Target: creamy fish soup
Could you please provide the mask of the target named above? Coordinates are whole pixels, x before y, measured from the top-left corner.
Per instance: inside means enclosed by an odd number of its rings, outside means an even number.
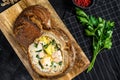
[[[29,52],[32,57],[32,64],[36,65],[37,67],[37,69],[38,67],[40,71],[50,73],[60,72],[62,69],[64,65],[63,63],[65,62],[63,60],[64,56],[62,55],[61,46],[59,43],[60,42],[51,37],[45,35],[43,36],[42,36],[36,39],[29,47]]]

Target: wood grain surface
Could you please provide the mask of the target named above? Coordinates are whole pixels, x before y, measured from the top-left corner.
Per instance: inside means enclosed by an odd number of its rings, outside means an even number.
[[[3,33],[7,39],[10,44],[13,48],[16,53],[26,68],[34,80],[47,80],[44,78],[40,77],[37,73],[33,71],[30,64],[28,60],[28,57],[25,50],[24,51],[16,41],[15,37],[13,33],[13,26],[14,22],[17,17],[21,12],[22,11],[27,7],[33,5],[41,5],[48,9],[50,12],[52,17],[55,21],[56,24],[55,25],[65,30],[65,31],[70,38],[74,41],[74,45],[76,48],[77,53],[76,54],[76,58],[74,66],[71,70],[70,72],[63,76],[58,78],[57,80],[64,80],[62,79],[66,80],[70,80],[82,72],[88,67],[90,62],[89,61],[88,59],[77,43],[71,34],[63,23],[62,21],[57,14],[51,5],[48,0],[22,0],[20,1],[6,10],[4,12],[0,13],[0,28]],[[54,79],[52,80],[56,80],[57,79]]]

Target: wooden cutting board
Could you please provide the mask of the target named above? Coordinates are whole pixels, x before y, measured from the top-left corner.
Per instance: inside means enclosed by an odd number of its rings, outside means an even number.
[[[74,66],[70,72],[56,80],[70,80],[82,72],[88,67],[90,62],[89,61],[85,55],[84,53],[76,42],[72,35],[71,34],[63,23],[61,19],[60,19],[51,5],[48,0],[22,0],[20,1],[0,14],[0,28],[3,33],[11,45],[18,56],[30,74],[34,80],[45,80],[45,79],[41,77],[36,73],[32,70],[31,66],[28,60],[28,57],[26,53],[19,45],[16,41],[16,40],[13,33],[13,24],[18,15],[20,14],[23,9],[29,6],[39,4],[45,7],[50,11],[52,18],[54,18],[55,21],[57,26],[58,26],[64,29],[69,36],[74,42],[74,44],[76,47],[76,52],[77,50],[76,57],[76,58]]]

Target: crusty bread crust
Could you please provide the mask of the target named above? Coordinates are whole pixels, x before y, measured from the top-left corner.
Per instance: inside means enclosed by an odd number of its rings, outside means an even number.
[[[13,30],[17,40],[20,45],[24,47],[27,52],[28,50],[28,58],[32,67],[32,69],[40,75],[40,76],[45,77],[52,78],[59,77],[63,75],[69,71],[72,67],[74,65],[75,57],[75,52],[76,52],[73,45],[71,40],[68,36],[65,31],[57,27],[53,26],[50,26],[53,24],[48,24],[49,20],[52,20],[50,16],[50,12],[45,8],[39,5],[34,5],[36,6],[31,6],[25,9],[18,17],[15,22],[14,26],[14,30]],[[62,71],[58,72],[52,74],[43,72],[38,69],[33,63],[32,61],[32,57],[29,52],[28,49],[30,44],[34,42],[34,40],[44,34],[47,34],[49,36],[54,36],[56,40],[60,40],[59,41],[62,46],[61,50],[62,52],[63,57],[65,66],[63,67]],[[49,23],[55,23],[53,21]]]
[[[15,23],[14,29],[14,33],[18,42],[27,50],[28,46],[34,41],[34,39],[40,36],[40,29],[34,24],[27,20],[23,17],[22,17],[18,19],[17,19]]]
[[[72,44],[71,43],[70,39],[69,38],[61,29],[54,28],[50,30],[45,31],[47,30],[45,30],[42,34],[44,35],[45,34],[50,37],[52,37],[52,36],[59,41],[62,47],[61,49],[63,57],[64,61],[63,59],[65,65],[63,69],[62,70],[62,71],[54,73],[45,73],[41,71],[33,64],[32,59],[32,55],[31,57],[30,53],[28,53],[30,62],[33,68],[36,72],[42,76],[52,78],[52,77],[56,78],[54,77],[59,77],[63,75],[69,71],[73,65],[74,64],[75,56],[75,51]]]
[[[31,6],[23,10],[21,14],[19,15],[14,24],[14,30],[13,30],[18,42],[24,47],[25,47],[26,50],[30,44],[34,41],[34,39],[40,36],[41,32],[43,29],[43,28],[48,29],[50,28],[50,25],[47,24],[50,18],[50,12],[45,8],[41,6],[37,5],[33,6]]]

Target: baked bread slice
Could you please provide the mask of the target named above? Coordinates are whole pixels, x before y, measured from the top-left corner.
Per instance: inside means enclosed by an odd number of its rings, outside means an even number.
[[[33,6],[31,6],[22,11],[23,12],[19,15],[14,24],[14,30],[13,30],[17,39],[18,42],[24,47],[25,47],[26,50],[32,41],[33,42],[35,38],[39,37],[40,35],[40,31],[41,33],[42,29],[49,29],[51,27],[50,22],[51,24],[50,19],[50,12],[45,8],[41,6],[37,5]]]
[[[25,18],[23,17],[19,17],[16,21],[14,27],[14,33],[15,35],[17,40],[20,44],[22,46],[27,50],[28,47],[34,40],[35,39],[40,36],[40,29],[34,24]]]
[[[75,54],[76,52],[74,47],[72,41],[63,29],[60,29],[60,28],[56,26],[51,26],[55,24],[52,23],[55,23],[51,18],[50,12],[45,8],[39,5],[35,5],[27,8],[19,15],[14,24],[14,30],[13,30],[17,40],[20,45],[23,46],[28,53],[28,55],[27,53],[32,69],[40,75],[40,76],[45,77],[51,78],[55,77],[59,77],[63,75],[69,71],[72,67],[74,63],[75,59]]]

